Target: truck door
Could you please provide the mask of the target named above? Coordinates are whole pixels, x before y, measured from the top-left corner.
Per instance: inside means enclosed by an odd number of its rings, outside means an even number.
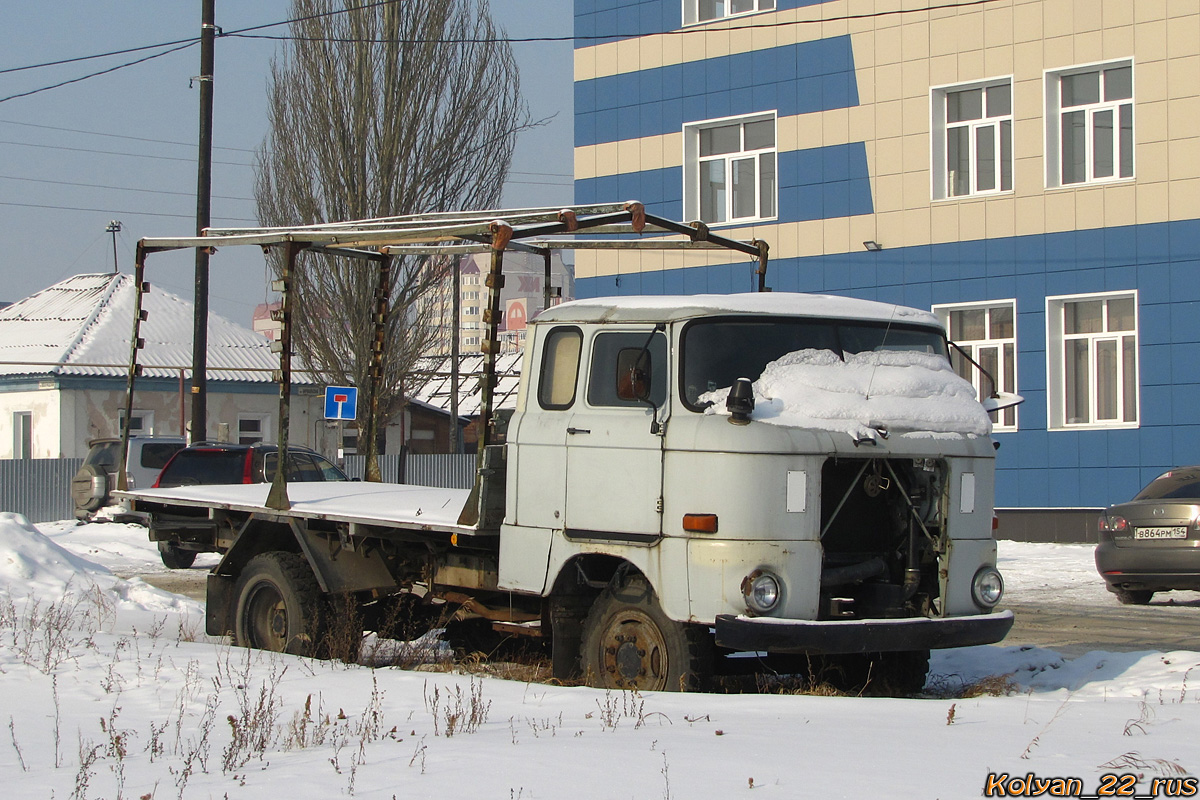
[[[666,335],[649,328],[598,333],[591,338],[584,396],[575,404],[566,431],[567,454],[565,527],[568,538],[599,539],[650,544],[661,535],[662,437],[652,430],[656,408],[662,409],[667,400],[669,377]],[[649,390],[649,402],[631,398],[630,382],[644,380]]]

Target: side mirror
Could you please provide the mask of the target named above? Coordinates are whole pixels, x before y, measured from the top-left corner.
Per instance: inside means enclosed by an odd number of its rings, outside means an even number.
[[[616,393],[619,400],[648,402],[650,397],[650,389],[652,377],[649,354],[645,349],[627,348],[618,352],[616,368]]]

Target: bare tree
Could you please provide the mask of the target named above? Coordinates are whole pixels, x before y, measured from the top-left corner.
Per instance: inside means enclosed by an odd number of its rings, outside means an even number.
[[[487,0],[409,0],[368,6],[348,0],[293,0],[290,49],[272,62],[269,90],[270,132],[257,157],[255,194],[261,225],[286,226],[492,206],[498,203],[519,131],[531,126],[511,48],[491,18]],[[333,381],[360,387],[360,447],[366,446],[369,480],[379,480],[376,455],[383,424],[402,407],[402,380],[439,331],[428,313],[436,304],[417,302],[445,277],[445,264],[412,257],[394,258],[384,348],[383,382],[378,399],[369,396],[377,270],[368,262],[309,253],[298,261],[292,280],[299,310],[292,318],[296,354]],[[282,266],[282,252],[269,255],[276,274]]]

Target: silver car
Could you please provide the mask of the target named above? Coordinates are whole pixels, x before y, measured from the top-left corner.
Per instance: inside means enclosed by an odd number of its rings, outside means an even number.
[[[82,520],[92,519],[98,511],[112,503],[110,492],[116,488],[120,459],[121,441],[118,437],[90,441],[88,452],[81,467],[72,480],[71,491],[76,517]],[[127,474],[130,488],[147,488],[154,483],[163,467],[174,454],[186,446],[184,438],[173,436],[154,436],[150,437],[131,437],[127,457]]]
[[[1179,589],[1200,591],[1200,465],[1174,469],[1159,476],[1139,492],[1131,501],[1111,506],[1099,518],[1098,545],[1095,552],[1096,565],[1108,588],[1123,604],[1147,604],[1156,592]]]

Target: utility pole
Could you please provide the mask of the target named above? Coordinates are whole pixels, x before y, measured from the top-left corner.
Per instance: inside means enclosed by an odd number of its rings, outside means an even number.
[[[106,227],[106,231],[112,235],[113,255],[113,274],[119,273],[116,238],[116,234],[122,230],[122,222],[113,219]]]
[[[215,22],[215,0],[202,0],[201,65],[198,79],[200,87],[199,143],[196,218],[198,236],[210,225],[213,105],[214,47],[216,29]],[[194,317],[191,441],[207,440],[206,390],[207,364],[207,338],[209,271],[209,249],[196,247]]]

